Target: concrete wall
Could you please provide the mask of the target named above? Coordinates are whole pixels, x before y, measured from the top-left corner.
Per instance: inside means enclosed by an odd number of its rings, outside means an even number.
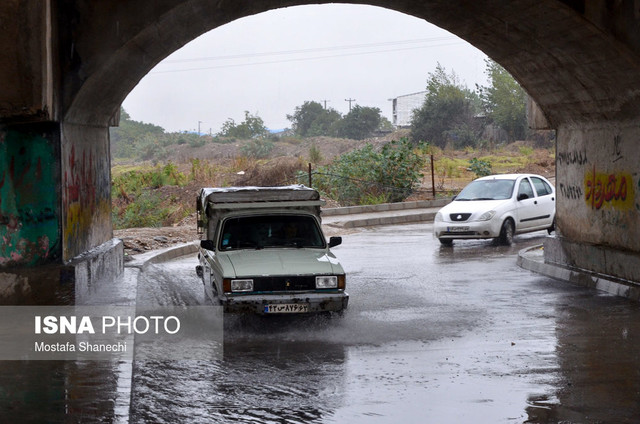
[[[111,182],[108,129],[104,127],[97,127],[63,124],[62,136],[61,158],[62,166],[62,191],[61,195],[62,209],[61,225],[62,229],[62,254],[65,261],[70,259],[106,242],[112,238],[111,207]]]
[[[58,183],[60,177],[59,126],[52,123],[26,126],[22,125],[0,128],[0,268],[28,266],[59,260],[61,256],[61,242],[59,222],[60,216],[60,191]]]
[[[0,100],[0,116],[4,119],[15,119],[22,121],[47,119],[56,116],[54,102],[57,97],[55,90],[56,75],[53,56],[54,52],[51,0],[3,0],[0,9],[0,78],[2,85]]]
[[[545,252],[545,260],[625,279],[640,281],[640,269],[637,258],[640,251],[640,166],[637,140],[640,135],[637,123],[631,122],[617,124],[608,121],[606,124],[563,127],[558,130],[557,145],[557,215],[558,237]]]

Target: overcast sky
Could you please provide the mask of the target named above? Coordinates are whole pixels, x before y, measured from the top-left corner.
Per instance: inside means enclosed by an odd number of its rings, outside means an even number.
[[[192,131],[198,129],[198,120],[202,132],[217,132],[229,117],[239,124],[244,118],[244,111],[259,115],[269,129],[280,129],[292,126],[285,117],[306,101],[317,101],[344,114],[349,112],[349,99],[356,99],[351,104],[379,108],[384,116],[391,120],[391,98],[424,90],[429,73],[434,71],[438,61],[449,72],[453,70],[464,84],[473,89],[476,83],[486,85],[484,54],[463,40],[425,21],[390,10],[369,6],[335,4],[279,9],[238,20],[204,34],[170,56],[150,72],[127,97],[123,106],[134,120],[156,124],[168,131]]]

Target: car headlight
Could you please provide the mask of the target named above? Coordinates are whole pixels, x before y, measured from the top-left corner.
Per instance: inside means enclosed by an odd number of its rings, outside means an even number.
[[[482,214],[478,219],[480,221],[487,221],[491,219],[495,216],[496,212],[495,210],[491,210]]]
[[[443,221],[443,216],[441,212],[437,212],[434,219],[435,222],[439,222]]]
[[[248,292],[253,291],[253,279],[235,279],[230,281],[230,287],[232,292]]]
[[[336,276],[316,276],[316,289],[322,289],[337,288],[338,286],[338,277]]]

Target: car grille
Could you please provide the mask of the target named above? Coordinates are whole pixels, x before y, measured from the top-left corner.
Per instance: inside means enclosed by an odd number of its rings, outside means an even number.
[[[471,213],[451,213],[450,216],[451,221],[458,222],[464,221],[468,220],[471,215]]]
[[[254,291],[290,291],[311,290],[315,290],[316,286],[315,287],[316,281],[315,276],[279,276],[275,277],[254,277]]]
[[[442,236],[475,236],[480,235],[478,232],[474,231],[456,232],[452,232],[446,231],[441,233]]]

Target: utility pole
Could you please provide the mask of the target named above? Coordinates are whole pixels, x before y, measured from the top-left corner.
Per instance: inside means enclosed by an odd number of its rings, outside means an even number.
[[[356,101],[356,99],[354,99],[348,98],[350,99],[345,99],[345,101],[349,102],[349,112],[351,112],[351,103]]]
[[[326,111],[327,107],[327,102],[329,102],[329,100],[321,100],[324,104],[324,108]]]

